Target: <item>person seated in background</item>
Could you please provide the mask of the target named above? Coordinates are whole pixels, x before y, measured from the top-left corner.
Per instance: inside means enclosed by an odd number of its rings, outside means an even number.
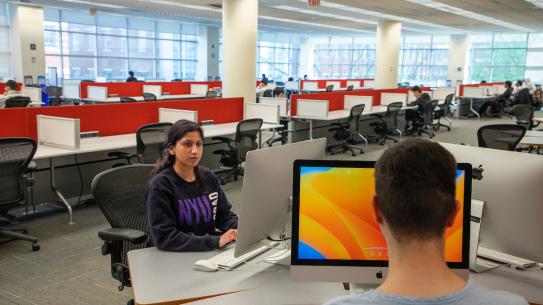
[[[262,74],[262,77],[261,82],[264,82],[269,83],[269,81],[265,74]]]
[[[221,80],[220,76],[216,76],[215,79],[215,81],[221,81]]]
[[[285,96],[285,92],[283,87],[276,87],[273,91],[273,96],[276,98],[284,98]]]
[[[308,75],[304,75],[303,78],[303,80],[308,80],[308,78],[309,80]]]
[[[536,89],[535,88],[534,92],[532,95],[532,99],[533,105],[537,110],[541,109],[541,106],[543,102],[543,91],[541,87],[541,85],[537,84],[535,85]]]
[[[207,76],[207,81],[212,81],[213,79],[214,78],[210,75]]]
[[[132,71],[130,71],[128,72],[129,76],[126,80],[126,82],[136,82],[139,80],[135,77],[134,76],[134,72]]]
[[[288,80],[289,82],[294,81],[294,78],[293,77],[289,77]]]
[[[532,83],[530,78],[525,78],[524,83],[524,88],[528,88],[531,95],[532,94],[533,94],[536,89],[536,86]]]
[[[8,80],[5,84],[4,91],[4,93],[0,95],[0,108],[4,108],[5,106],[5,101],[10,98],[13,97],[17,96],[21,96],[21,94],[17,89],[17,84],[16,82],[12,80]]]
[[[509,104],[512,106],[518,103],[517,100],[519,94],[522,89],[524,88],[522,80],[517,80],[514,85],[511,97],[510,98],[511,103]]]
[[[238,217],[231,210],[231,206],[215,174],[209,170],[199,165],[203,151],[203,129],[196,123],[186,120],[179,120],[169,128],[165,141],[163,157],[156,162],[149,188],[146,194],[146,202],[149,224],[149,246],[155,245],[160,250],[177,252],[186,251],[208,251],[218,249],[235,240],[237,232]]]
[[[405,130],[407,134],[411,134],[414,130],[414,124],[423,120],[425,106],[431,102],[431,98],[428,93],[422,93],[421,89],[417,86],[413,86],[410,90],[416,98],[416,100],[407,104],[409,106],[417,106],[417,109],[407,109],[405,112],[405,117],[406,123]]]
[[[503,93],[496,96],[483,104],[480,109],[479,112],[480,115],[492,116],[500,114],[505,104],[509,99],[512,95],[513,89],[511,81],[506,81],[504,87],[505,89]]]
[[[261,81],[257,87],[256,89],[256,93],[258,97],[262,96],[264,92],[264,91],[268,89],[268,82],[266,81]]]
[[[388,251],[388,276],[380,286],[364,293],[339,297],[328,301],[326,305],[397,305],[401,304],[422,305],[440,304],[455,305],[480,305],[484,304],[503,305],[528,305],[527,301],[516,294],[480,287],[470,280],[466,282],[449,269],[444,259],[445,235],[446,229],[452,226],[462,206],[455,200],[456,188],[455,181],[457,165],[454,156],[438,143],[420,139],[407,139],[385,151],[375,164],[375,195],[372,202],[373,218],[378,225],[385,239]]]
[[[488,82],[485,80],[481,80],[480,84],[485,84]]]

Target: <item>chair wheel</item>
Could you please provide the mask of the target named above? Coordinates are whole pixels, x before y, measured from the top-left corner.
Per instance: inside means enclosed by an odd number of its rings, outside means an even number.
[[[132,299],[128,301],[127,304],[128,305],[135,305],[135,301]]]
[[[35,252],[40,250],[40,245],[36,243],[37,244],[32,244],[32,251]]]

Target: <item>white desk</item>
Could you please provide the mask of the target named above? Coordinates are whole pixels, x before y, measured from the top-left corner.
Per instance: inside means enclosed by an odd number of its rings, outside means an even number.
[[[204,272],[193,269],[193,264],[196,260],[209,258],[217,254],[217,251],[207,252],[195,252],[175,253],[161,251],[155,248],[148,248],[128,252],[128,260],[134,296],[136,304],[178,304],[182,302],[192,301],[191,304],[234,304],[238,305],[269,304],[287,304],[291,305],[302,304],[321,304],[333,297],[348,294],[343,288],[342,283],[310,283],[294,282],[289,279],[289,267],[282,265],[273,265],[259,261],[271,253],[266,252],[260,257],[255,258],[253,263],[243,265],[233,271]],[[498,269],[479,274],[470,273],[471,279],[480,286],[509,291],[520,294],[532,302],[543,303],[543,271],[522,272],[505,269]]]
[[[205,98],[206,96],[205,95],[191,94],[182,94],[180,95],[167,95],[157,96],[157,101],[170,100],[194,99],[201,98]],[[121,97],[109,97],[105,100],[97,100],[88,98],[84,98],[81,100],[96,103],[120,103],[121,101]],[[144,98],[141,96],[133,96],[128,98],[136,99],[134,100],[138,101],[144,101]]]

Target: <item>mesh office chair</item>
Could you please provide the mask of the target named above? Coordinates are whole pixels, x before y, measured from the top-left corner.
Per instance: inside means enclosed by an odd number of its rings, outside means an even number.
[[[92,180],[92,194],[97,204],[112,228],[101,229],[98,233],[99,238],[104,241],[101,249],[102,255],[111,255],[111,276],[120,282],[119,290],[123,290],[125,286],[131,287],[131,282],[126,254],[130,250],[140,249],[146,247],[148,224],[145,195],[153,166],[140,164],[110,169],[99,174]],[[133,304],[133,300],[129,300],[128,304]]]
[[[483,147],[504,150],[514,151],[516,147],[521,140],[524,136],[526,131],[525,127],[521,125],[505,124],[498,124],[496,125],[489,125],[483,126],[478,129],[477,133],[478,143],[479,147]]]
[[[441,127],[445,127],[449,132],[451,129],[452,123],[450,119],[449,120],[449,116],[451,116],[451,104],[454,97],[454,94],[450,94],[446,96],[444,104],[438,107],[434,112],[434,118],[438,122],[434,125],[436,130],[440,130]],[[446,124],[441,123],[441,119],[446,119],[449,123],[449,125],[444,125]]]
[[[530,92],[528,88],[523,88],[525,89],[521,89],[517,97],[516,103],[514,104],[530,105],[531,107],[532,103],[532,100]]]
[[[217,97],[217,93],[214,91],[207,91],[206,93],[206,97],[208,98],[212,98]]]
[[[36,142],[30,138],[0,138],[0,225],[8,225],[15,221],[15,217],[8,214],[9,210],[19,205],[25,200],[25,187],[31,187],[33,177],[28,173],[30,164],[37,148]],[[28,229],[24,228],[0,228],[0,239],[8,239],[0,243],[16,240],[24,240],[32,242],[32,250],[37,252],[40,248],[37,238],[28,234]],[[30,192],[28,200],[32,200]]]
[[[349,85],[348,87],[347,85],[346,91],[353,91],[354,87],[353,85]]]
[[[534,113],[534,109],[532,106],[523,104],[521,105],[516,105],[512,108],[512,112],[513,116],[515,116],[517,125],[520,125],[524,126],[527,130],[531,130],[534,126],[533,123]]]
[[[326,92],[332,92],[334,88],[334,85],[328,85],[326,88]]]
[[[403,105],[403,102],[395,102],[387,105],[387,110],[384,115],[380,114],[372,114],[371,116],[379,119],[379,121],[374,123],[370,124],[370,126],[374,126],[374,129],[377,135],[379,136],[378,141],[380,145],[384,145],[387,140],[391,140],[395,143],[399,142],[399,139],[392,137],[397,134],[401,138],[402,134],[398,127],[398,119],[399,113]]]
[[[144,102],[145,101],[156,101],[157,99],[156,95],[155,95],[151,93],[143,93]]]
[[[182,82],[182,79],[176,78],[177,79],[172,79],[172,82]]]
[[[267,89],[263,92],[262,97],[273,97],[273,90],[271,89]]]
[[[365,104],[361,104],[352,107],[349,115],[348,122],[338,123],[334,123],[330,124],[335,127],[328,130],[334,132],[333,138],[337,141],[328,145],[326,149],[328,151],[333,155],[337,153],[351,151],[352,156],[356,156],[355,150],[359,150],[361,154],[366,150],[368,143],[367,139],[359,132],[359,122],[365,107]],[[362,143],[366,144],[364,148],[357,146]]]
[[[8,98],[5,102],[5,108],[12,108],[23,107],[27,107],[31,102],[30,98],[25,96],[15,96]]]
[[[241,165],[246,159],[247,152],[259,148],[256,140],[263,123],[263,119],[247,119],[238,123],[234,140],[224,137],[213,137],[212,140],[216,140],[221,142],[227,144],[228,148],[214,151],[213,154],[220,155],[221,157],[219,162],[225,167],[214,171],[218,176],[223,186],[226,182],[226,178],[233,178],[236,182],[239,175],[243,175],[243,170]]]
[[[435,136],[434,131],[434,113],[438,103],[438,100],[433,100],[424,106],[424,110],[423,117],[421,121],[415,121],[413,126],[414,132],[420,137],[423,133],[428,135],[431,139]]]
[[[137,100],[133,98],[127,97],[121,97],[120,100],[121,103],[128,103],[137,102]]]

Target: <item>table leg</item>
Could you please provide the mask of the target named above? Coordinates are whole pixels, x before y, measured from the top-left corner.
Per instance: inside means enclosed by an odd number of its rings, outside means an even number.
[[[312,130],[313,124],[313,120],[310,119],[309,122],[309,139],[312,140],[313,138],[313,134]]]
[[[258,133],[259,140],[258,147],[259,149],[262,148],[262,129],[259,129],[259,135]]]
[[[478,112],[474,110],[473,105],[473,99],[474,101],[473,97],[471,100],[470,98],[470,111],[475,114],[478,118],[479,120],[480,118],[480,116]]]
[[[69,223],[67,223],[71,225],[74,224],[73,219],[72,207],[70,205],[62,194],[57,188],[55,185],[55,170],[54,166],[53,157],[49,158],[50,170],[50,185],[51,189],[57,196],[66,207],[68,211],[69,217]]]

